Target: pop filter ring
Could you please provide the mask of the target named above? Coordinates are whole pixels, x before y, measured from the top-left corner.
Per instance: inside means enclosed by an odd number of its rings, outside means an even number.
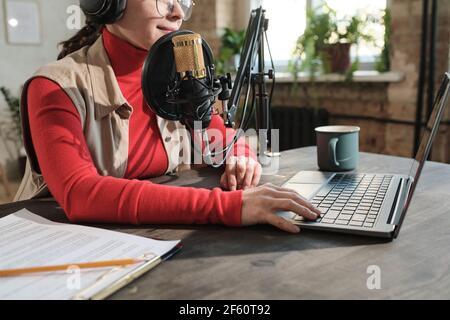
[[[148,106],[151,110],[159,116],[165,119],[175,121],[179,121],[183,119],[184,115],[179,105],[168,102],[167,92],[169,87],[172,87],[176,80],[178,75],[176,70],[175,59],[172,40],[175,36],[194,34],[194,32],[187,30],[179,30],[170,33],[160,38],[152,47],[144,63],[142,74],[142,90]],[[202,43],[205,65],[207,68],[213,65],[214,60],[212,51],[208,43],[203,38]]]

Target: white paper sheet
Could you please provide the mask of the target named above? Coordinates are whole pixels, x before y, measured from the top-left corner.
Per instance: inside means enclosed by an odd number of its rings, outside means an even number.
[[[97,228],[51,222],[24,209],[15,213],[0,219],[0,269],[6,269],[78,263],[131,258],[139,258],[145,255],[147,260],[156,260],[174,248],[180,241],[160,241]],[[73,269],[58,272],[22,275],[14,277],[0,278],[0,299],[63,299],[88,298],[104,289],[113,283],[143,266],[144,263],[127,267],[112,267],[97,269]]]

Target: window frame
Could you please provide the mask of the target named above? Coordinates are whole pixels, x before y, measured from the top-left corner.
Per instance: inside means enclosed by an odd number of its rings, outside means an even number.
[[[263,0],[242,0],[238,2],[243,3],[243,10],[239,10],[237,16],[236,14],[237,27],[241,29],[246,28],[248,24],[249,13],[253,8],[257,7],[261,4]],[[361,61],[359,67],[358,71],[375,71],[375,65],[376,63],[374,59],[373,61]],[[278,60],[275,64],[276,70],[283,73],[287,72],[287,68],[290,60]],[[324,1],[322,0],[306,0],[306,9],[308,10],[319,5]],[[386,8],[391,8],[391,0],[386,0]]]

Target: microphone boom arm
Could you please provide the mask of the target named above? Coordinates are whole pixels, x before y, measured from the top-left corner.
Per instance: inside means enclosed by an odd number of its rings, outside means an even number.
[[[258,108],[256,110],[256,130],[265,129],[267,133],[266,143],[269,150],[271,146],[270,135],[271,126],[270,119],[270,105],[269,96],[267,92],[266,77],[274,80],[276,72],[272,69],[266,73],[265,68],[265,57],[264,53],[265,49],[265,33],[268,28],[268,19],[265,18],[265,11],[261,6],[257,9],[252,11],[246,35],[243,49],[241,53],[240,64],[230,97],[225,116],[225,126],[232,127],[235,122],[236,114],[242,92],[242,89],[245,84],[256,87],[258,92],[256,96]],[[258,68],[257,72],[253,72],[256,58],[258,58]],[[244,121],[245,115],[244,112],[242,121]]]

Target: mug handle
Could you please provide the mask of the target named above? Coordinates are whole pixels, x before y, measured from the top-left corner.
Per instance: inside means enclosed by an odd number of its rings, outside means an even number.
[[[329,142],[329,153],[331,157],[331,164],[334,166],[339,167],[340,163],[337,161],[336,150],[337,144],[339,140],[338,138],[331,138]]]

